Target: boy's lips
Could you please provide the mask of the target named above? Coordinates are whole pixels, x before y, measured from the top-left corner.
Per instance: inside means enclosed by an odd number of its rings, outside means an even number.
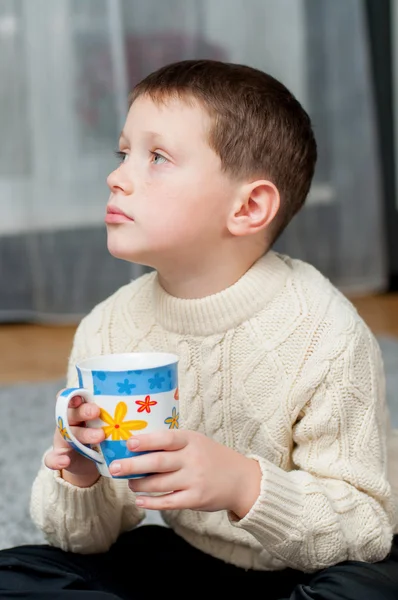
[[[134,219],[125,214],[122,210],[117,207],[112,205],[108,205],[105,218],[105,223],[111,224],[116,223],[133,222]]]

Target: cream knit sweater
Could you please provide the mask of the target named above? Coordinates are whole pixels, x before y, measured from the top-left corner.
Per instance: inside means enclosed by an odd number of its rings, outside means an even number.
[[[225,512],[167,511],[163,515],[165,522],[187,541],[207,553],[244,568],[275,570],[291,567],[310,572],[347,559],[378,561],[388,554],[397,517],[387,473],[387,429],[383,369],[378,344],[351,304],[313,266],[269,251],[232,287],[205,299],[185,300],[169,296],[160,286],[155,272],[147,274],[118,290],[82,320],[76,333],[68,371],[68,386],[77,386],[75,362],[90,355],[136,351],[170,351],[179,354],[180,419],[181,427],[198,431],[258,461],[262,472],[261,494],[246,517],[234,523]],[[102,478],[88,490],[73,487],[43,465],[34,481],[31,499],[31,516],[50,544],[79,553],[105,552],[121,532],[135,527],[146,515],[135,506],[135,498],[125,481]]]

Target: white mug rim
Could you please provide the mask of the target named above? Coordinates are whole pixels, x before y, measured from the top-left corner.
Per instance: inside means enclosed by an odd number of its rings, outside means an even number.
[[[132,370],[144,370],[168,367],[172,366],[178,363],[179,357],[174,353],[143,351],[145,352],[115,353],[107,353],[84,359],[76,363],[77,368],[82,371],[90,372],[92,371],[121,372]],[[132,364],[134,360],[138,361],[136,365]],[[140,360],[144,363],[149,362],[146,364],[140,364]]]

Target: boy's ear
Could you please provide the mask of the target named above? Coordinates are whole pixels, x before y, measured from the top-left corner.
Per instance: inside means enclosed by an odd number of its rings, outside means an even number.
[[[231,234],[237,236],[242,236],[255,234],[265,229],[275,218],[280,206],[280,196],[277,188],[272,182],[265,180],[259,180],[243,185],[234,203],[228,218],[227,227]]]

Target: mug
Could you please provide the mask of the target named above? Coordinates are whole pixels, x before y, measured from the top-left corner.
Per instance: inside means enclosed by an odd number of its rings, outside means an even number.
[[[57,398],[55,413],[56,423],[62,437],[79,453],[95,462],[101,475],[118,479],[130,479],[146,475],[111,476],[108,467],[112,461],[136,456],[143,453],[130,451],[125,443],[138,431],[147,433],[162,429],[175,429],[179,427],[178,390],[178,358],[175,354],[152,352],[109,354],[86,359],[76,365],[79,387],[64,389]],[[101,443],[85,445],[75,437],[68,422],[68,408],[69,402],[73,396],[80,396],[86,402],[92,402],[100,406],[100,418],[90,421],[90,427],[102,427],[106,437]]]

